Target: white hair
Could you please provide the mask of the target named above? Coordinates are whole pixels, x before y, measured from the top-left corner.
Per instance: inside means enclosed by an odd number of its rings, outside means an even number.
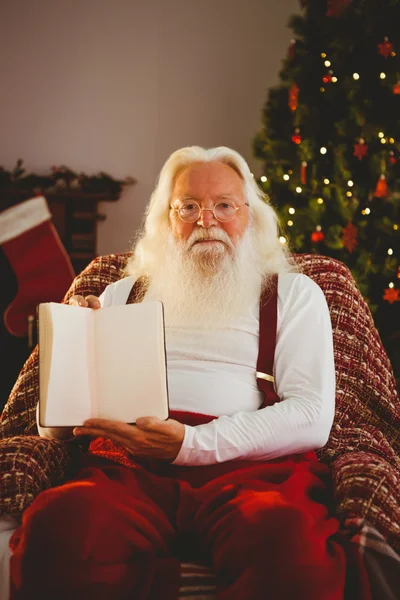
[[[291,259],[287,244],[282,244],[279,238],[279,224],[277,215],[270,203],[268,197],[258,186],[244,158],[237,152],[227,147],[220,147],[207,149],[197,146],[192,146],[180,149],[171,154],[163,166],[145,214],[144,226],[134,247],[134,252],[125,269],[125,275],[146,276],[149,270],[151,273],[156,266],[154,262],[159,260],[159,253],[153,251],[166,241],[170,230],[169,217],[171,198],[176,179],[183,170],[191,164],[198,163],[221,162],[231,167],[239,175],[243,182],[244,195],[249,205],[249,221],[253,231],[253,238],[257,252],[263,266],[264,277],[277,273],[289,272],[298,270]]]

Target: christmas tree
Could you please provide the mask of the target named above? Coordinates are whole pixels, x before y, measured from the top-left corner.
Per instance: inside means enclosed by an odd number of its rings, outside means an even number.
[[[351,270],[371,310],[397,375],[400,368],[400,335],[399,331],[400,301],[399,243],[400,235],[400,0],[301,0],[301,14],[291,17],[289,24],[294,34],[280,74],[281,83],[269,91],[263,114],[263,128],[254,139],[254,153],[263,163],[263,174],[258,182],[277,209],[283,226],[281,241],[289,244],[293,252],[309,252],[327,255],[344,262]]]

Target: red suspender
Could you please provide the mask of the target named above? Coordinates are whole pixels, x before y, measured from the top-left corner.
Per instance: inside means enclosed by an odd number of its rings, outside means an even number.
[[[260,302],[259,337],[259,352],[257,362],[257,384],[259,388],[265,395],[264,401],[260,408],[272,405],[280,400],[275,390],[273,381],[268,380],[273,374],[275,347],[276,342],[277,320],[278,290],[278,275],[273,275],[270,288],[262,295]]]
[[[135,282],[132,287],[126,302],[126,304],[130,304],[137,303],[141,301],[145,293],[148,286],[144,277],[139,277]]]

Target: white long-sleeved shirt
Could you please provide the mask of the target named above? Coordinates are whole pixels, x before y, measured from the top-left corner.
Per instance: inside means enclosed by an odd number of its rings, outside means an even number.
[[[281,399],[280,403],[257,410],[262,402],[262,395],[256,384],[256,366],[258,350],[259,304],[249,308],[248,317],[233,323],[231,327],[209,331],[166,326],[166,350],[170,409],[209,414],[219,417],[209,423],[193,427],[186,425],[183,444],[174,464],[181,465],[205,465],[236,459],[266,460],[292,453],[304,452],[322,447],[327,441],[334,417],[335,383],[332,332],[329,312],[323,293],[317,284],[303,274],[290,273],[278,275],[278,313],[274,371],[276,392]],[[108,286],[100,297],[102,307],[125,304],[134,281],[129,277]]]

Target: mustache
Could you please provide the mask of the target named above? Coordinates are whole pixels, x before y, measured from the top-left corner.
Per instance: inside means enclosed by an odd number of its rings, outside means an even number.
[[[208,229],[203,229],[199,228],[194,230],[186,241],[186,248],[189,249],[197,242],[201,240],[213,240],[220,241],[226,244],[231,250],[235,249],[233,242],[225,231],[217,227],[211,227]]]

